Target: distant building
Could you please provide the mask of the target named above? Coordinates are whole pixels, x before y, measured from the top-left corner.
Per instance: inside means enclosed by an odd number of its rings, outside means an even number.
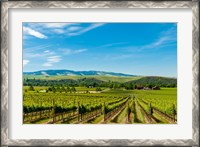
[[[160,90],[160,87],[156,86],[151,89],[153,90]]]
[[[152,89],[148,87],[144,87],[143,90],[152,90]]]

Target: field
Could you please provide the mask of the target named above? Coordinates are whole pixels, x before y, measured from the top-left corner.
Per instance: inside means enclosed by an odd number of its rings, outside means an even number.
[[[86,87],[73,87],[77,90],[73,91],[67,91],[63,90],[57,91],[49,91],[47,86],[34,86],[34,90],[30,90],[30,86],[24,86],[23,93],[23,122],[26,124],[175,124],[177,121],[177,88],[162,88],[159,90],[127,90],[123,88],[111,88],[101,87],[100,91],[93,87],[90,88]],[[67,87],[63,87],[59,89],[67,89]]]
[[[56,76],[52,76],[36,75],[24,75],[24,78],[34,79],[35,77],[35,79],[48,80],[55,80],[70,79],[75,80],[85,78],[93,78],[107,82],[109,81],[118,82],[127,82],[133,80],[137,80],[143,77],[141,76],[129,76],[125,77],[113,76],[97,76],[99,75],[95,76],[94,75],[92,76],[60,76],[62,75]]]

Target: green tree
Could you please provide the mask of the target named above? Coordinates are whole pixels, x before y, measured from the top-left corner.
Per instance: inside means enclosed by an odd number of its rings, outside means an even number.
[[[71,92],[76,92],[76,91],[75,87],[71,87]]]
[[[35,91],[34,87],[31,85],[29,88],[30,91]]]
[[[97,86],[96,91],[102,91],[102,90],[99,86],[98,88]]]

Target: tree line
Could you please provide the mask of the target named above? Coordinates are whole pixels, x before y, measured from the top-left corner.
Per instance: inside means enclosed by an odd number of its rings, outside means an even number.
[[[26,78],[23,80],[23,85],[26,86],[39,86],[58,87],[89,87],[87,88],[96,87],[102,87],[115,88],[113,89],[120,88],[124,88],[128,90],[135,89],[136,89],[139,87],[147,87],[151,88],[155,86],[162,87],[177,87],[177,80],[172,78],[154,77],[146,77],[136,80],[122,83],[118,82],[108,81],[103,81],[93,78],[84,78],[76,80],[69,79],[53,80],[34,79],[30,79]]]

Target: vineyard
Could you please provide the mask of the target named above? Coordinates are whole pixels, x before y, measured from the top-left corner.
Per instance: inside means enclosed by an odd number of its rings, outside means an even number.
[[[148,90],[132,90],[130,91],[122,89],[112,89],[106,90],[100,93],[81,93],[73,92],[75,93],[55,92],[40,92],[36,91],[32,92],[26,91],[23,95],[23,123],[28,124],[139,124],[137,123],[146,124],[159,124],[157,123],[173,124],[177,122],[177,112],[176,89],[174,88],[166,88],[158,91]]]

